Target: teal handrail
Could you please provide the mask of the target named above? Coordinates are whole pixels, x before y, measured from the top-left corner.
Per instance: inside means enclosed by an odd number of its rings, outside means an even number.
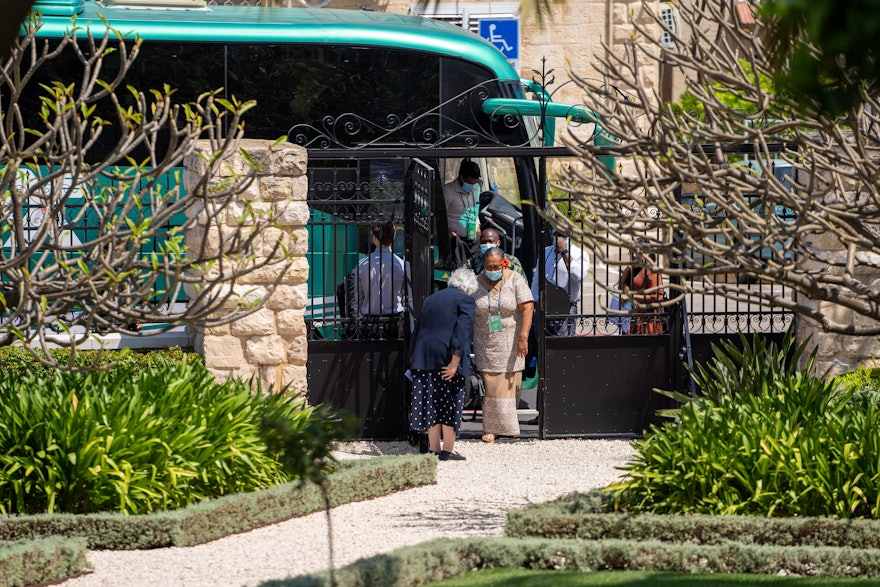
[[[572,122],[596,125],[596,132],[592,143],[597,146],[614,145],[615,139],[601,127],[601,118],[596,112],[579,105],[573,105],[551,102],[549,97],[539,85],[535,84],[531,87],[527,88],[538,96],[538,100],[534,100],[511,98],[489,98],[482,105],[483,112],[491,116],[503,116],[507,115],[544,117],[544,146],[552,146],[555,141],[555,128],[556,118],[564,118]],[[600,156],[599,159],[610,171],[614,172],[615,160],[614,156]]]

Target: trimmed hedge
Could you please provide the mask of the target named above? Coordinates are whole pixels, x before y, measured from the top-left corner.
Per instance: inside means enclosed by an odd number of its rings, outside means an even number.
[[[303,484],[298,481],[255,492],[238,494],[205,501],[179,510],[145,515],[127,515],[111,513],[81,515],[57,514],[0,517],[0,540],[43,537],[51,535],[85,537],[89,548],[117,550],[144,549],[174,546],[192,546],[258,527],[323,510],[325,505],[320,487],[311,483]],[[327,476],[326,484],[331,507],[385,495],[389,493],[435,482],[437,462],[431,455],[405,455],[346,461],[335,471]]]
[[[86,560],[86,541],[81,539],[70,539],[59,537],[52,537],[39,540],[27,540],[0,544],[0,584],[4,587],[17,587],[60,580],[86,571],[90,568]]]
[[[706,544],[720,544],[731,541],[749,544],[787,546],[827,546],[866,549],[880,549],[880,520],[847,520],[811,517],[773,518],[741,516],[634,514],[610,512],[610,495],[597,491],[585,494],[573,494],[551,502],[508,511],[504,535],[512,537],[573,538],[588,540],[623,539]]]
[[[512,568],[587,572],[617,570],[638,570],[689,573],[783,574],[844,577],[880,577],[880,550],[825,547],[798,547],[753,545],[734,543],[717,545],[673,544],[656,541],[637,541],[615,540],[592,541],[557,539],[480,538],[455,540],[441,539],[360,560],[334,572],[336,587],[416,587],[458,576],[469,570],[492,568]],[[331,585],[329,572],[263,583],[263,587],[322,587]]]

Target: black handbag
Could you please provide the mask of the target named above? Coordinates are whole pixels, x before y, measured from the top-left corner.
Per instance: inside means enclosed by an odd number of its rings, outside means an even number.
[[[464,404],[464,409],[473,410],[471,422],[476,419],[476,411],[481,409],[483,396],[487,395],[484,382],[474,363],[473,356],[468,359],[471,361],[470,368],[470,375],[466,383],[466,398]]]

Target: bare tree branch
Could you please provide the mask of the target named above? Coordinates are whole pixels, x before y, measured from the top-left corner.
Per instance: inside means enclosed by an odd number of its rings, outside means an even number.
[[[878,141],[879,104],[873,96],[864,95],[863,106],[841,121],[832,121],[817,111],[805,115],[797,104],[773,93],[768,83],[771,67],[762,40],[762,31],[742,29],[726,3],[701,0],[679,4],[682,34],[672,35],[674,47],[661,44],[657,34],[664,26],[659,18],[634,21],[636,35],[623,54],[608,51],[598,64],[602,80],[573,76],[587,97],[586,107],[597,113],[601,129],[615,139],[607,151],[572,140],[568,144],[580,154],[580,162],[557,185],[574,198],[552,216],[569,215],[583,226],[579,238],[593,245],[621,246],[665,260],[655,268],[673,279],[667,287],[680,294],[695,291],[719,294],[733,299],[788,308],[814,320],[828,331],[861,335],[880,335],[880,281],[873,277],[880,267],[880,148]],[[679,104],[662,104],[658,96],[640,81],[637,64],[648,62],[671,69],[685,81],[689,102],[700,107],[693,112]],[[749,283],[759,278],[790,289],[795,295],[783,295],[780,288],[757,288]],[[598,157],[610,153],[617,156],[618,172],[610,173]],[[774,173],[774,163],[791,165],[784,178]],[[855,322],[841,308],[871,319]],[[738,282],[720,278],[731,274],[742,277]],[[620,259],[603,259],[620,266]]]
[[[190,322],[210,326],[231,322],[260,308],[265,297],[242,296],[238,283],[246,275],[273,265],[278,285],[290,263],[282,241],[256,255],[262,230],[278,226],[270,213],[245,205],[234,229],[228,228],[231,205],[253,180],[256,169],[230,170],[228,158],[239,151],[243,134],[242,117],[252,104],[224,100],[209,91],[193,103],[174,103],[172,87],[141,91],[126,85],[125,77],[138,55],[140,40],[126,41],[112,30],[99,38],[80,28],[59,41],[40,41],[34,36],[39,24],[35,19],[28,25],[28,34],[13,46],[0,71],[0,240],[4,249],[0,260],[1,344],[19,341],[29,347],[46,349],[50,342],[76,346],[93,332],[137,332],[141,324],[152,324],[149,334],[157,334]],[[82,69],[73,83],[37,82],[39,69],[63,54],[75,56]],[[200,140],[210,146],[197,179],[184,187],[179,168],[185,158],[193,155]],[[209,238],[209,229],[222,233],[222,238]]]

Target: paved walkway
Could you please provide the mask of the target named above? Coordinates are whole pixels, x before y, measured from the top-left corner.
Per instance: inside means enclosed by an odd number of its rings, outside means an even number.
[[[486,444],[476,440],[462,440],[455,448],[469,460],[461,462],[440,462],[436,484],[333,509],[332,516],[336,565],[341,566],[359,559],[439,537],[500,536],[507,509],[547,501],[565,494],[604,486],[619,476],[619,469],[633,454],[628,440],[539,440],[527,439]],[[95,572],[60,583],[65,587],[175,587],[203,587],[256,586],[263,582],[321,570],[329,566],[326,514],[317,513],[193,547],[134,551],[95,551],[88,553]],[[338,458],[355,458],[415,452],[406,442],[360,442],[342,446]]]

